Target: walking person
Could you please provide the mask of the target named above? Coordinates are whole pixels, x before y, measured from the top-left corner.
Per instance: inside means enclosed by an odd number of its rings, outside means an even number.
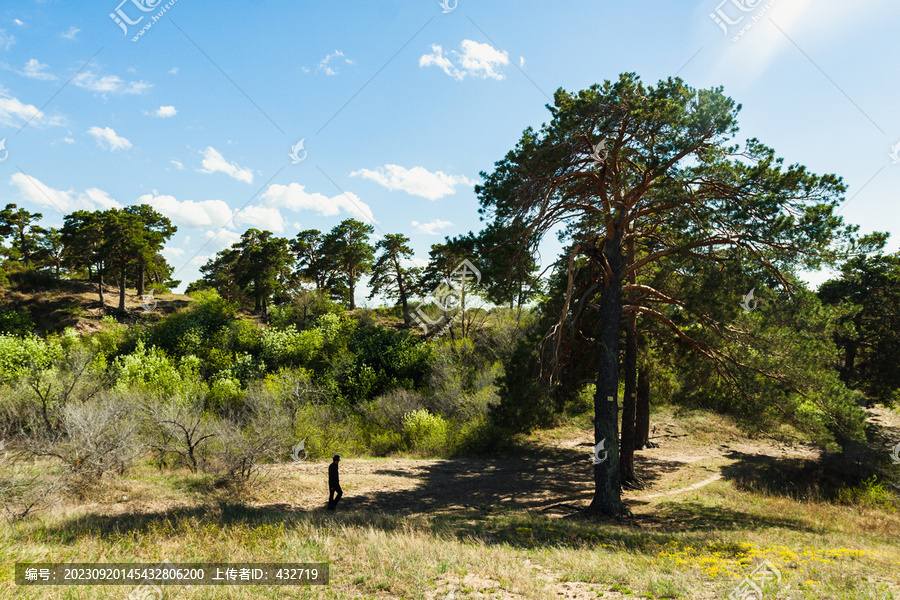
[[[328,510],[335,510],[338,502],[339,502],[342,496],[342,490],[339,483],[339,476],[338,469],[340,458],[339,454],[333,457],[333,461],[329,466],[329,495]]]

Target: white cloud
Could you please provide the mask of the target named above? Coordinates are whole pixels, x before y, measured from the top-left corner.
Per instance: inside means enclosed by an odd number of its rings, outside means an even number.
[[[285,226],[285,222],[278,208],[270,206],[264,206],[252,205],[242,210],[235,215],[235,223],[239,225],[239,229],[250,227],[256,228],[262,230],[268,230],[277,233],[283,232]]]
[[[203,168],[197,170],[204,173],[211,174],[215,172],[222,172],[235,179],[249,184],[253,182],[254,175],[251,169],[241,167],[235,162],[228,162],[221,153],[210,146],[205,151],[201,152],[204,156],[202,163]]]
[[[78,27],[73,26],[69,28],[69,30],[60,36],[64,38],[70,40],[76,40],[77,33],[81,31]]]
[[[483,44],[465,38],[460,45],[461,52],[451,51],[445,55],[441,46],[435,44],[431,46],[432,53],[421,56],[419,60],[419,67],[437,66],[453,79],[462,80],[468,75],[476,78],[502,80],[506,76],[496,68],[510,63],[508,52],[498,50],[489,44]]]
[[[69,137],[65,137],[61,140],[64,142],[68,144],[72,144],[76,142],[75,141],[73,138]]]
[[[114,130],[110,127],[102,128],[93,126],[86,132],[95,138],[99,146],[104,147],[105,144],[111,152],[120,149],[126,150],[132,148],[132,143],[124,137],[118,136]]]
[[[330,63],[336,59],[343,58],[345,63],[350,65],[354,64],[352,60],[346,58],[342,51],[337,50],[333,53],[329,54],[318,63],[317,72],[321,70],[327,75],[337,75],[338,71],[336,67],[332,66]],[[304,68],[305,72],[309,70]]]
[[[134,94],[142,94],[149,90],[153,85],[143,81],[134,82],[136,81],[126,82],[116,75],[97,76],[93,71],[85,71],[75,76],[72,80],[75,85],[93,92],[102,94],[111,93],[119,95]]]
[[[174,67],[167,72],[170,74],[176,75],[180,72],[179,71],[178,67]]]
[[[6,33],[6,29],[0,29],[0,46],[7,50],[16,42],[15,38],[13,35]]]
[[[178,111],[174,106],[160,106],[155,112],[155,116],[163,118],[171,117],[176,115]]]
[[[525,62],[525,61],[524,57],[520,56],[520,68],[524,68]]]
[[[24,22],[17,18],[15,18],[14,21],[15,24],[19,26],[24,26],[25,24]]]
[[[16,98],[9,96],[0,86],[0,125],[15,126],[29,122],[34,125],[41,126],[58,126],[62,124],[62,119],[57,116],[48,118],[45,114],[32,105],[23,103]]]
[[[241,233],[227,229],[205,231],[201,238],[207,243],[204,247],[210,249],[214,252],[227,248],[240,241],[241,237]],[[205,264],[210,256],[201,260],[198,264]]]
[[[184,170],[184,167],[182,162],[176,159],[170,159],[170,163],[175,165],[178,170]]]
[[[223,200],[209,200],[197,202],[189,200],[181,201],[170,195],[159,195],[145,194],[138,198],[137,204],[148,204],[156,210],[169,218],[179,227],[207,228],[212,227],[222,227],[231,220],[233,212]]]
[[[76,193],[71,189],[65,191],[52,188],[34,178],[21,173],[14,173],[10,179],[9,184],[17,187],[20,198],[48,208],[55,208],[64,214],[79,210],[105,210],[111,208],[121,208],[121,204],[109,196],[108,192],[95,188],[91,188],[81,193]]]
[[[313,210],[324,216],[334,216],[339,214],[342,210],[366,222],[374,222],[373,214],[370,207],[360,200],[358,196],[350,192],[336,195],[330,198],[320,193],[309,193],[305,191],[305,187],[297,183],[292,183],[288,185],[272,184],[261,196],[263,205],[284,208],[294,211],[307,210]]]
[[[57,80],[56,76],[50,73],[44,72],[44,70],[48,68],[47,64],[40,63],[37,59],[30,59],[26,64],[23,71],[19,73],[32,79],[45,80]]]
[[[393,164],[388,164],[375,170],[363,169],[350,173],[350,176],[359,176],[374,181],[390,190],[401,190],[411,195],[419,196],[433,201],[454,193],[457,185],[474,185],[475,182],[463,176],[449,175],[439,171],[433,173],[420,166],[409,169]]]
[[[420,223],[417,221],[411,221],[411,226],[416,227],[418,232],[429,235],[438,235],[438,229],[446,228],[453,225],[452,222],[436,219],[426,223]]]

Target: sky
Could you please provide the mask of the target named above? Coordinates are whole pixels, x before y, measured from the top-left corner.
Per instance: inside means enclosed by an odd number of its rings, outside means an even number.
[[[423,0],[399,2],[235,0],[223,4],[193,0],[3,0],[0,17],[0,207],[10,202],[43,214],[42,226],[59,226],[67,213],[145,203],[170,218],[179,230],[162,251],[183,287],[199,278],[199,267],[253,226],[289,238],[305,228],[327,231],[350,216],[373,224],[377,236],[398,232],[410,237],[417,264],[425,264],[431,245],[451,236],[481,229],[474,186],[515,145],[524,129],[545,123],[554,90],[577,91],[633,71],[649,86],[676,74],[696,89],[720,86],[741,105],[739,140],[757,137],[790,163],[802,163],[815,173],[839,174],[849,187],[840,214],[866,232],[892,232],[887,251],[900,249],[900,213],[896,204],[900,170],[900,63],[894,25],[900,22],[900,4],[886,0],[851,3],[835,0],[712,0],[672,2]],[[546,264],[555,258],[560,245],[548,239],[540,251]],[[810,273],[805,279],[817,286],[829,273]]]

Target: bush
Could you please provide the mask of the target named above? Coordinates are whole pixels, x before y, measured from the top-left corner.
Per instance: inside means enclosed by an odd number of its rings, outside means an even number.
[[[307,366],[322,352],[324,345],[324,336],[322,331],[314,330],[299,331],[293,325],[283,329],[268,329],[263,332],[261,342],[261,357],[272,370],[285,367]]]
[[[18,336],[25,336],[31,334],[34,330],[34,323],[31,317],[28,313],[14,310],[8,307],[0,307],[0,334],[8,334]]]
[[[35,433],[26,440],[26,448],[34,455],[56,457],[69,469],[71,476],[69,486],[75,486],[77,492],[94,483],[107,472],[123,473],[130,463],[140,452],[141,446],[137,438],[138,425],[134,403],[127,397],[120,394],[105,393],[84,402],[72,402],[61,408],[60,432],[47,432],[35,427]]]
[[[403,418],[403,434],[404,440],[409,447],[415,450],[429,454],[437,454],[447,451],[449,428],[448,422],[440,416],[432,414],[423,409],[407,413]]]
[[[53,361],[61,355],[61,350],[58,345],[49,344],[40,338],[33,335],[21,337],[12,335],[0,334],[0,385],[12,383],[18,380],[29,371],[49,368]]]
[[[185,391],[195,391],[200,385],[199,370],[199,360],[195,357],[188,357],[178,362],[171,359],[159,348],[145,348],[143,341],[139,341],[136,349],[130,354],[116,358],[114,364],[117,380],[115,389],[142,388],[169,397]]]

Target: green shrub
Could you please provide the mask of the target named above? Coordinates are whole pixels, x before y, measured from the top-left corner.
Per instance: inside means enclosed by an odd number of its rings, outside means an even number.
[[[318,330],[299,331],[293,325],[283,329],[267,329],[262,333],[261,346],[261,357],[272,370],[284,367],[294,367],[308,365],[320,354],[324,346],[324,334]]]
[[[0,334],[7,334],[21,336],[25,336],[31,334],[34,330],[34,323],[31,317],[27,312],[14,310],[8,307],[0,307]]]
[[[58,344],[51,344],[33,335],[21,337],[12,335],[0,334],[0,385],[12,383],[33,369],[42,370],[50,367],[54,359],[61,356],[61,349]]]
[[[891,512],[895,512],[900,504],[896,495],[886,489],[882,483],[878,481],[876,475],[872,475],[870,478],[853,487],[845,486],[838,490],[837,498],[839,503],[885,510]]]
[[[133,353],[116,358],[114,365],[117,381],[114,389],[125,389],[134,388],[151,390],[166,396],[172,396],[180,392],[194,391],[199,385],[199,358],[189,357],[177,362],[169,357],[159,348],[145,348],[143,341],[138,341],[137,347]]]
[[[371,437],[368,445],[370,453],[374,456],[382,457],[401,450],[403,447],[403,436],[399,433],[389,431],[378,433]]]
[[[423,409],[407,413],[403,418],[403,434],[404,440],[409,447],[415,450],[429,454],[437,454],[447,451],[448,437],[450,429],[447,421],[438,415],[434,415]]]

